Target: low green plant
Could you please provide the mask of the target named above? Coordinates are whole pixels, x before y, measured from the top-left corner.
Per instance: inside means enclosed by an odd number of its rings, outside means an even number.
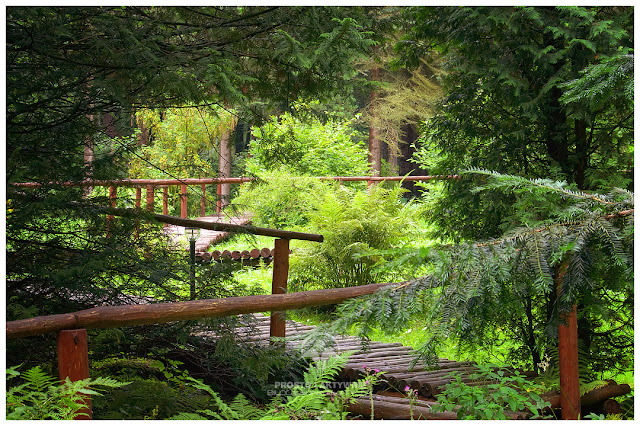
[[[435,412],[455,411],[459,419],[475,419],[482,420],[487,419],[498,420],[507,418],[508,411],[529,411],[533,414],[533,418],[542,418],[542,410],[550,405],[547,401],[542,400],[536,391],[536,385],[517,372],[513,375],[490,364],[485,366],[479,365],[478,372],[468,376],[475,381],[490,381],[490,384],[483,386],[472,386],[462,381],[461,373],[457,372],[449,375],[453,379],[438,396],[437,404],[432,407]]]
[[[262,176],[266,171],[283,170],[298,175],[331,176],[356,176],[366,174],[368,169],[367,158],[367,150],[363,143],[364,137],[354,126],[355,119],[347,120],[334,116],[320,118],[311,112],[316,103],[297,102],[292,106],[296,111],[295,115],[287,112],[277,117],[272,117],[270,121],[258,127],[251,128],[254,138],[251,142],[246,166],[249,173]]]
[[[328,386],[333,379],[342,369],[351,353],[347,352],[335,357],[318,361],[304,373],[304,381],[287,388],[288,396],[278,395],[263,409],[253,406],[242,394],[238,394],[230,403],[226,403],[211,387],[196,379],[190,379],[192,385],[203,391],[207,392],[213,399],[215,406],[195,413],[181,413],[168,419],[173,420],[206,420],[210,419],[223,420],[252,420],[256,419],[273,420],[304,419],[343,420],[347,418],[348,412],[345,408],[353,398],[371,395],[373,386],[378,381],[379,373],[370,374],[366,377],[353,383],[345,389],[337,392],[332,391]]]
[[[42,420],[46,419],[65,420],[71,420],[77,416],[89,416],[84,413],[77,412],[89,407],[84,401],[83,395],[101,395],[98,389],[119,387],[129,384],[106,378],[85,379],[72,382],[67,378],[61,383],[53,377],[47,374],[38,366],[32,368],[22,373],[18,371],[19,365],[6,369],[7,379],[21,378],[23,383],[9,387],[6,396],[6,420]]]
[[[306,225],[309,220],[309,215],[313,208],[313,201],[318,198],[322,198],[323,194],[330,191],[331,185],[316,178],[295,176],[286,172],[276,171],[269,171],[259,176],[264,180],[243,185],[238,196],[233,200],[233,204],[237,209],[250,212],[253,218],[253,225],[279,229],[289,229]]]
[[[326,192],[321,200],[318,196],[314,201],[315,205],[309,212],[309,222],[307,229],[311,232],[322,234],[325,240],[321,243],[305,243],[291,260],[291,288],[306,290],[317,288],[337,288],[374,283],[382,277],[375,267],[379,263],[387,260],[382,251],[396,247],[409,238],[412,224],[411,210],[400,202],[402,188],[395,186],[388,189],[377,185],[364,190],[359,190],[344,186],[336,186],[333,191]]]

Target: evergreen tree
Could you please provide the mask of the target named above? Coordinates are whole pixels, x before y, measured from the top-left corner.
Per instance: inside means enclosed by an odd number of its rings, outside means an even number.
[[[122,295],[152,295],[159,298],[179,299],[183,257],[172,253],[162,244],[159,226],[144,225],[136,240],[133,217],[115,221],[106,235],[106,218],[93,207],[107,204],[106,192],[65,186],[59,182],[79,182],[86,178],[113,179],[125,177],[126,156],[137,148],[130,122],[137,109],[179,106],[187,103],[229,105],[257,114],[305,94],[330,95],[344,87],[355,74],[351,65],[352,57],[367,51],[372,41],[357,20],[364,15],[363,8],[295,7],[131,7],[8,7],[7,12],[7,279],[7,299],[13,304],[8,317],[65,312],[100,303],[123,303]],[[40,186],[26,187],[13,185],[22,182],[37,182]],[[131,200],[118,200],[119,207],[131,207]]]
[[[616,104],[606,102],[612,93],[589,92],[597,102],[571,102],[564,92],[571,92],[571,83],[582,77],[583,85],[594,72],[584,74],[589,67],[611,64],[608,69],[618,85],[608,85],[611,92],[633,81],[633,67],[618,66],[633,50],[633,9],[622,7],[425,7],[411,9],[408,33],[398,47],[404,64],[416,64],[433,49],[442,54],[446,75],[443,80],[446,96],[437,115],[425,123],[423,143],[427,151],[442,154],[440,161],[431,162],[431,173],[448,174],[465,167],[479,167],[523,176],[566,180],[581,189],[595,189],[616,186],[630,188],[632,176],[629,172],[633,151],[633,105],[628,96],[616,96]],[[484,238],[500,235],[502,219],[514,212],[509,206],[513,199],[500,200],[503,194],[485,194],[481,197],[468,195],[471,188],[479,182],[463,181],[450,184],[438,203],[438,212],[452,212],[433,219],[453,238]]]
[[[366,335],[373,327],[394,332],[405,328],[411,318],[422,318],[429,339],[419,351],[427,361],[433,360],[441,344],[450,339],[459,343],[460,347],[475,350],[494,347],[498,342],[508,342],[511,347],[508,362],[538,371],[541,359],[557,357],[557,330],[563,315],[578,304],[579,330],[582,363],[593,371],[617,370],[626,372],[633,362],[633,194],[617,189],[605,195],[571,191],[565,183],[542,179],[531,180],[515,176],[475,170],[470,173],[482,175],[488,182],[477,191],[497,191],[514,196],[518,203],[519,223],[497,239],[457,244],[439,244],[417,250],[404,251],[398,262],[429,266],[430,274],[365,298],[351,300],[340,306],[340,317],[334,324],[334,332],[356,329]]]

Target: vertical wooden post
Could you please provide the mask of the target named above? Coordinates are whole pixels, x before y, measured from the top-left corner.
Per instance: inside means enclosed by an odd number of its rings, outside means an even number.
[[[560,386],[560,406],[563,420],[575,420],[580,419],[581,413],[579,382],[578,353],[577,306],[574,304],[571,311],[563,316],[562,320],[566,321],[566,325],[560,324],[558,328],[558,342],[559,364]],[[563,279],[568,267],[568,262],[566,259],[557,269],[556,282],[558,297],[561,297]]]
[[[164,186],[163,189],[163,215],[168,215],[168,186]],[[163,223],[163,227],[167,227],[169,225],[165,223],[164,225]]]
[[[182,183],[181,188],[181,218],[187,218],[187,185]]]
[[[289,263],[289,239],[276,239],[273,254],[273,267],[272,290],[272,294],[285,294],[287,290],[287,286]],[[285,319],[284,312],[271,312],[270,336],[285,338]]]
[[[154,211],[154,188],[153,184],[147,184],[146,193],[146,207],[147,211],[152,212]]]
[[[141,205],[141,187],[136,186],[135,189],[135,205],[136,209],[140,209]],[[135,236],[136,240],[139,236],[140,226],[140,222],[137,218],[135,224]]]
[[[68,377],[72,381],[76,381],[89,378],[88,348],[87,335],[86,329],[77,329],[73,330],[63,330],[58,332],[57,339],[58,361],[59,378],[63,381]],[[78,411],[78,415],[74,419],[92,419],[91,399],[88,395],[83,398],[84,403],[88,406],[87,409]]]
[[[117,191],[117,187],[112,185],[110,186],[109,187],[109,198],[110,202],[109,203],[112,208],[116,208]],[[114,216],[112,215],[107,215],[107,238],[111,238],[111,231],[114,220]]]
[[[201,184],[202,193],[201,198],[201,209],[200,214],[201,212],[201,217],[204,217],[206,214],[205,210],[206,192],[206,186],[205,184]]]
[[[219,217],[221,215],[222,203],[222,184],[218,182],[217,186],[216,197],[216,213]]]

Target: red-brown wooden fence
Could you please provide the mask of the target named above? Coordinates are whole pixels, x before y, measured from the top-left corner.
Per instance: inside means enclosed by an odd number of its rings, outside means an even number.
[[[146,188],[146,208],[150,213],[154,211],[156,189],[163,188],[163,201],[162,214],[168,215],[169,205],[168,187],[173,186],[180,186],[180,217],[186,218],[188,214],[188,190],[190,186],[199,186],[201,190],[200,197],[200,217],[207,216],[206,207],[206,185],[216,185],[216,207],[215,214],[220,215],[222,210],[221,189],[222,184],[240,184],[252,181],[256,178],[246,177],[236,177],[232,178],[202,178],[180,179],[133,179],[111,180],[88,180],[80,182],[59,182],[58,185],[72,187],[108,187],[111,207],[115,207],[119,187],[135,187],[135,206],[141,207],[142,188]],[[367,176],[332,176],[318,177],[319,180],[331,180],[341,182],[367,182],[371,184],[378,182],[391,181],[395,182],[404,181],[420,181],[427,182],[432,180],[451,179],[458,179],[459,175],[437,175],[435,176],[385,176],[381,177]],[[13,185],[23,187],[35,187],[43,185],[39,183],[28,182],[26,183],[14,183]]]

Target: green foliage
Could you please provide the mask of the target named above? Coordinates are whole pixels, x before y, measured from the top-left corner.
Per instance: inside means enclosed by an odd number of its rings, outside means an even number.
[[[96,419],[109,420],[123,419],[128,420],[140,420],[153,418],[164,419],[183,411],[193,411],[207,407],[211,399],[189,383],[189,377],[180,379],[180,386],[172,386],[169,382],[161,381],[157,379],[136,379],[129,384],[106,395],[94,399],[93,403],[94,415]]]
[[[82,395],[94,396],[102,394],[97,390],[120,387],[129,384],[106,378],[85,379],[72,382],[67,378],[63,383],[59,383],[56,379],[43,372],[41,368],[37,366],[22,373],[17,370],[18,367],[11,367],[6,370],[9,381],[20,377],[23,382],[9,387],[6,394],[7,420],[42,420],[46,419],[63,420],[72,420],[76,415],[76,411],[87,408]]]
[[[163,110],[141,110],[136,113],[137,120],[150,134],[151,142],[147,145],[140,147],[140,153],[131,156],[128,167],[128,177],[133,178],[157,179],[170,177],[189,178],[211,177],[217,175],[218,157],[217,159],[219,139],[233,131],[236,117],[231,113],[218,108],[185,105],[185,106]]]
[[[136,112],[170,109],[155,144],[141,150],[162,164],[162,154],[186,154],[174,172],[208,173],[208,153],[193,151],[194,145],[218,133],[212,116],[205,115],[205,105],[231,106],[243,117],[260,115],[299,97],[330,97],[352,87],[352,59],[368,49],[373,40],[364,25],[370,25],[363,8],[211,7],[15,7],[7,8],[7,115],[6,119],[7,199],[12,201],[7,216],[7,297],[22,306],[38,306],[41,314],[67,312],[102,304],[121,304],[141,295],[177,301],[181,296],[184,258],[168,249],[159,226],[149,226],[148,216],[117,218],[107,239],[105,215],[94,209],[109,203],[104,193],[60,185],[54,182],[80,182],[87,179],[123,179],[132,153],[139,150],[132,120]],[[28,188],[14,187],[16,182],[37,182],[44,186]],[[122,194],[118,207],[132,207],[133,201]],[[180,105],[198,105],[200,109],[175,110]],[[142,225],[137,239],[133,228],[138,218]],[[185,141],[184,124],[192,131]],[[160,124],[157,119],[148,119],[147,125]],[[139,161],[139,170],[149,165]]]
[[[633,288],[633,194],[617,190],[605,195],[572,191],[563,183],[527,179],[479,171],[473,171],[488,178],[488,184],[480,190],[504,191],[515,196],[523,214],[512,218],[511,230],[499,239],[451,245],[440,244],[415,250],[415,254],[431,272],[427,276],[379,292],[374,295],[345,302],[339,308],[340,317],[334,324],[334,333],[354,329],[364,335],[373,327],[392,332],[404,328],[409,318],[420,317],[429,328],[430,337],[419,350],[419,355],[428,362],[434,360],[438,344],[453,337],[462,345],[477,348],[507,337],[518,344],[510,361],[525,363],[529,357],[528,367],[536,369],[546,348],[554,346],[557,329],[563,315],[575,304],[579,304],[580,332],[593,372],[627,367],[632,360]],[[560,268],[566,268],[559,292],[556,286]]]
[[[285,229],[305,226],[309,220],[309,216],[314,208],[314,198],[320,196],[330,190],[330,185],[314,178],[293,176],[285,172],[270,172],[264,175],[267,180],[243,185],[239,195],[233,201],[233,205],[242,210],[248,210],[252,215],[254,225],[280,229]]]
[[[408,9],[411,24],[406,35],[397,47],[403,64],[418,64],[435,51],[441,55],[444,70],[443,89],[446,95],[437,114],[425,121],[415,160],[431,174],[451,174],[459,170],[475,167],[535,178],[548,178],[575,183],[578,188],[605,191],[613,186],[632,190],[633,138],[633,104],[623,88],[632,86],[632,60],[628,56],[633,47],[633,9],[625,7],[434,7]],[[483,183],[468,177],[460,181],[446,182],[433,199],[431,218],[445,237],[458,241],[497,238],[505,229],[500,226],[504,218],[513,214],[512,198],[499,192],[469,193],[471,187]]]
[[[447,95],[440,113],[428,123],[427,131],[433,143],[446,154],[449,170],[473,166],[536,177],[547,177],[551,167],[559,167],[562,178],[575,183],[581,188],[593,188],[585,179],[587,169],[596,168],[599,159],[614,155],[618,173],[627,167],[627,148],[633,141],[629,130],[633,107],[629,105],[618,115],[598,107],[575,113],[573,107],[562,105],[563,85],[580,77],[580,72],[598,60],[626,53],[633,47],[632,27],[633,8],[561,7],[441,7],[437,8],[414,8],[415,23],[399,47],[409,64],[431,47],[442,53],[447,74],[444,80],[444,88]],[[618,147],[618,151],[611,150],[611,144]]]
[[[392,249],[408,239],[411,223],[411,211],[401,204],[400,197],[403,190],[398,186],[387,189],[381,186],[373,186],[365,190],[358,190],[343,186],[334,186],[332,190],[314,198],[307,228],[310,232],[322,234],[325,240],[321,243],[308,243],[299,249],[291,260],[291,288],[301,289],[324,288],[336,288],[373,283],[383,276],[375,269],[376,264],[385,260],[384,255],[368,255],[373,251]]]
[[[350,353],[345,353],[334,357],[316,362],[304,375],[304,383],[293,386],[283,402],[280,395],[272,400],[265,410],[257,408],[250,404],[242,394],[238,394],[229,404],[223,401],[217,393],[207,385],[195,379],[191,379],[195,387],[208,393],[214,399],[214,406],[194,413],[182,413],[169,419],[174,420],[205,419],[228,420],[249,420],[254,419],[277,420],[302,419],[345,420],[348,412],[344,409],[352,398],[364,396],[371,393],[372,386],[377,380],[377,375],[358,380],[342,391],[333,392],[326,387],[344,366]]]
[[[462,381],[460,373],[454,373],[449,375],[453,380],[445,386],[444,390],[437,398],[437,404],[433,406],[433,411],[455,411],[459,419],[498,420],[505,420],[511,411],[529,411],[533,414],[533,418],[542,418],[542,410],[550,405],[549,402],[545,402],[535,391],[535,385],[517,371],[513,374],[492,365],[478,366],[478,372],[470,375],[470,379],[480,381],[492,381],[487,386],[472,386]]]
[[[254,127],[252,131],[255,138],[251,142],[246,166],[249,173],[259,176],[275,170],[282,170],[295,175],[330,176],[355,176],[367,174],[367,151],[362,142],[364,136],[354,129],[354,120],[343,120],[330,116],[321,121],[317,116],[311,114],[312,105],[298,103],[293,106],[297,114],[285,113],[272,119],[258,128]]]

